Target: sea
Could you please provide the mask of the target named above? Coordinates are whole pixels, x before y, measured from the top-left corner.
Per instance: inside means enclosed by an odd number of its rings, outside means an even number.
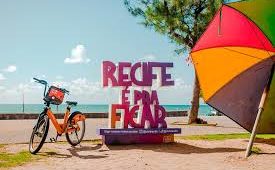
[[[24,104],[24,110],[22,104],[0,104],[0,114],[9,113],[39,113],[43,110],[44,106],[43,104]],[[109,108],[109,105],[105,104],[79,104],[75,107],[73,107],[73,110],[78,110],[85,113],[104,113],[108,112]],[[162,105],[165,109],[167,111],[186,111],[190,109],[192,105]],[[202,115],[209,115],[213,109],[210,106],[206,105],[200,105],[199,110],[199,114]],[[65,111],[66,105],[64,104],[58,106],[54,105],[51,106],[53,112],[58,113],[62,113]]]

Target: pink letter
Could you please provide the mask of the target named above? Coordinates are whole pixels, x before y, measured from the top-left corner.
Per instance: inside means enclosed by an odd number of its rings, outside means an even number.
[[[149,121],[150,125],[150,128],[156,128],[157,126],[157,125],[153,119],[151,110],[150,105],[144,105],[143,108],[142,112],[141,127],[144,128],[145,126],[145,122],[146,120]]]
[[[129,81],[129,76],[128,74],[124,74],[123,72],[125,67],[126,68],[131,68],[131,63],[125,62],[120,62],[118,66],[118,82],[119,86],[131,86],[131,82],[132,83],[130,79]]]
[[[130,105],[130,103],[128,99],[128,96],[126,96],[126,92],[128,95],[130,92],[130,90],[123,90],[121,91],[122,93],[122,104],[125,105]]]
[[[150,95],[149,92],[145,91],[147,90],[142,90],[142,104],[145,105],[150,105],[151,101],[150,99]]]
[[[151,96],[151,104],[158,105],[159,105],[159,102],[157,92],[156,90],[153,90]]]
[[[141,77],[142,81],[137,80],[136,77],[136,71],[140,66],[141,68],[141,62],[137,62],[139,63],[136,63],[132,66],[130,74],[131,79],[133,84],[135,84],[137,86],[144,86],[144,83],[143,78],[144,80],[143,76]]]
[[[142,92],[138,91],[139,90],[134,90],[134,104],[136,105],[138,101],[142,99]]]
[[[167,124],[165,120],[166,115],[166,111],[165,110],[162,106],[158,105],[155,105],[155,121],[158,127],[159,127],[159,124],[162,128],[166,128],[167,126]]]
[[[112,83],[112,86],[117,86],[118,84],[118,83],[114,75],[115,71],[116,71],[116,67],[115,64],[109,61],[103,61],[102,67],[103,81],[103,87],[105,87],[109,85],[108,83],[108,79],[110,79]]]
[[[142,64],[142,70],[143,84],[142,86],[152,86],[152,74],[151,76],[150,71],[148,63],[144,62]]]
[[[130,113],[129,111],[126,115],[125,113],[124,122],[124,128],[128,128],[128,124],[129,125],[134,128],[142,128],[141,125],[137,124],[134,120],[134,114],[138,111],[139,107],[137,104],[136,107],[135,105],[132,109],[131,107]]]

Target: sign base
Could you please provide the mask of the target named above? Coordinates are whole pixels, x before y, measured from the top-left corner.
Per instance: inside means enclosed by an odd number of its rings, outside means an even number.
[[[166,143],[170,143],[174,142],[174,134],[178,134],[182,132],[180,128],[168,128],[148,129],[139,129],[133,128],[135,129],[99,129],[100,133],[98,134],[102,135],[103,143],[107,145],[124,144],[155,144]]]

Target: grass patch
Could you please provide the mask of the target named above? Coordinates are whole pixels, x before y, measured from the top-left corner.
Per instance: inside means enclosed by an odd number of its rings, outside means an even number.
[[[0,168],[7,168],[21,165],[31,161],[36,160],[41,158],[41,156],[35,156],[31,154],[27,151],[20,151],[22,152],[14,153],[10,153],[0,152]]]
[[[258,154],[262,152],[262,151],[259,147],[253,146],[251,150],[252,153],[254,153]]]
[[[81,141],[80,145],[82,143],[87,143],[96,145],[101,144],[102,144],[102,140],[100,139],[94,139],[90,140],[85,140]],[[57,144],[68,144],[68,142],[66,141],[58,141]]]
[[[220,140],[237,139],[248,139],[250,138],[250,134],[248,133],[234,133],[232,134],[214,134],[200,135],[182,136],[175,136],[176,139],[193,140]],[[275,139],[275,135],[269,134],[259,134],[261,135],[257,135],[256,138],[263,139]]]
[[[263,139],[275,139],[275,134],[260,134],[256,135],[256,138]]]
[[[86,142],[88,142],[95,145],[102,144],[102,140],[100,139],[93,139],[89,141]]]

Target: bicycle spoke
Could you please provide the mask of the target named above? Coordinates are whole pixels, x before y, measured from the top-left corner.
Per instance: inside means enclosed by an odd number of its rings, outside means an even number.
[[[78,135],[77,130],[75,132],[77,140],[78,140],[79,143],[80,141]]]

